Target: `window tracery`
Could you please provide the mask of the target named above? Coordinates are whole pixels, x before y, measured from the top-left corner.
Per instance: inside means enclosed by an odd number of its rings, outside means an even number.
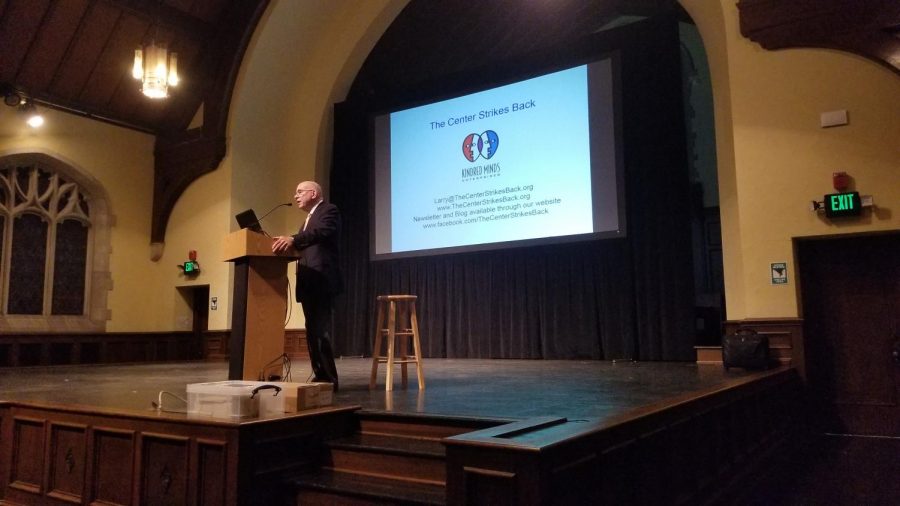
[[[108,231],[105,198],[94,194],[81,182],[75,169],[49,156],[35,153],[0,157],[0,283],[0,313],[5,321],[0,330],[34,330],[38,331],[101,330],[106,326],[106,291],[103,286],[92,286],[92,279],[109,279],[108,272],[97,271],[100,265],[108,264]],[[96,243],[99,237],[107,246],[98,248]],[[98,224],[102,230],[98,237]],[[97,256],[105,254],[106,260]]]

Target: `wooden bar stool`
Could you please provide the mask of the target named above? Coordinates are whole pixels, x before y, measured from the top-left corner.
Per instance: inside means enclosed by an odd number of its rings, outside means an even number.
[[[378,363],[387,363],[385,391],[391,391],[393,387],[393,370],[395,364],[401,364],[402,387],[406,389],[408,381],[407,368],[407,363],[415,363],[419,390],[423,390],[425,386],[425,381],[421,354],[420,337],[415,306],[417,295],[383,295],[376,297],[377,320],[373,351],[373,359],[369,386],[370,390],[375,388],[378,367]],[[386,337],[387,355],[382,355],[382,344]],[[412,341],[413,355],[408,355],[408,344]],[[399,353],[395,355],[395,348],[399,343]]]

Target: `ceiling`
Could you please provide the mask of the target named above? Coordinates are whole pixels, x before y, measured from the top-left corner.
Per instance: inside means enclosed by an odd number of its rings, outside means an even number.
[[[164,135],[185,130],[201,105],[208,107],[212,97],[219,108],[229,103],[231,84],[250,36],[268,0],[0,0],[0,83],[9,84],[42,104],[151,133]],[[743,34],[770,48],[813,46],[850,50],[885,64],[895,70],[900,69],[900,4],[878,0],[824,0],[812,3],[799,0],[740,0]],[[152,100],[141,95],[138,82],[129,75],[135,48],[154,39],[178,53],[181,84],[170,92],[170,99]],[[655,5],[666,2],[641,0],[637,5]],[[621,2],[592,2],[600,5]]]
[[[156,134],[185,130],[224,68],[239,62],[242,47],[234,41],[251,32],[257,21],[245,4],[258,5],[259,1],[201,0],[0,0],[0,83],[10,84],[38,103]],[[178,87],[170,89],[170,99],[152,100],[139,93],[140,83],[131,77],[131,67],[135,48],[154,39],[168,45],[170,50],[178,53],[179,74],[182,80]]]

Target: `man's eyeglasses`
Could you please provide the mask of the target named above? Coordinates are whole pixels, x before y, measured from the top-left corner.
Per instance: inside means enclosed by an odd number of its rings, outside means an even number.
[[[304,192],[312,191],[316,191],[312,189],[300,189],[302,190],[298,190],[295,192],[295,196],[299,196],[300,195]]]

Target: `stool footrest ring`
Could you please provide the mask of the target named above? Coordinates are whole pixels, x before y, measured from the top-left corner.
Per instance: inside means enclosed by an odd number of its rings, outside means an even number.
[[[395,364],[416,363],[418,363],[418,360],[413,358],[414,359],[394,359],[393,362]],[[387,359],[385,358],[379,358],[378,361],[380,363],[387,363]]]

